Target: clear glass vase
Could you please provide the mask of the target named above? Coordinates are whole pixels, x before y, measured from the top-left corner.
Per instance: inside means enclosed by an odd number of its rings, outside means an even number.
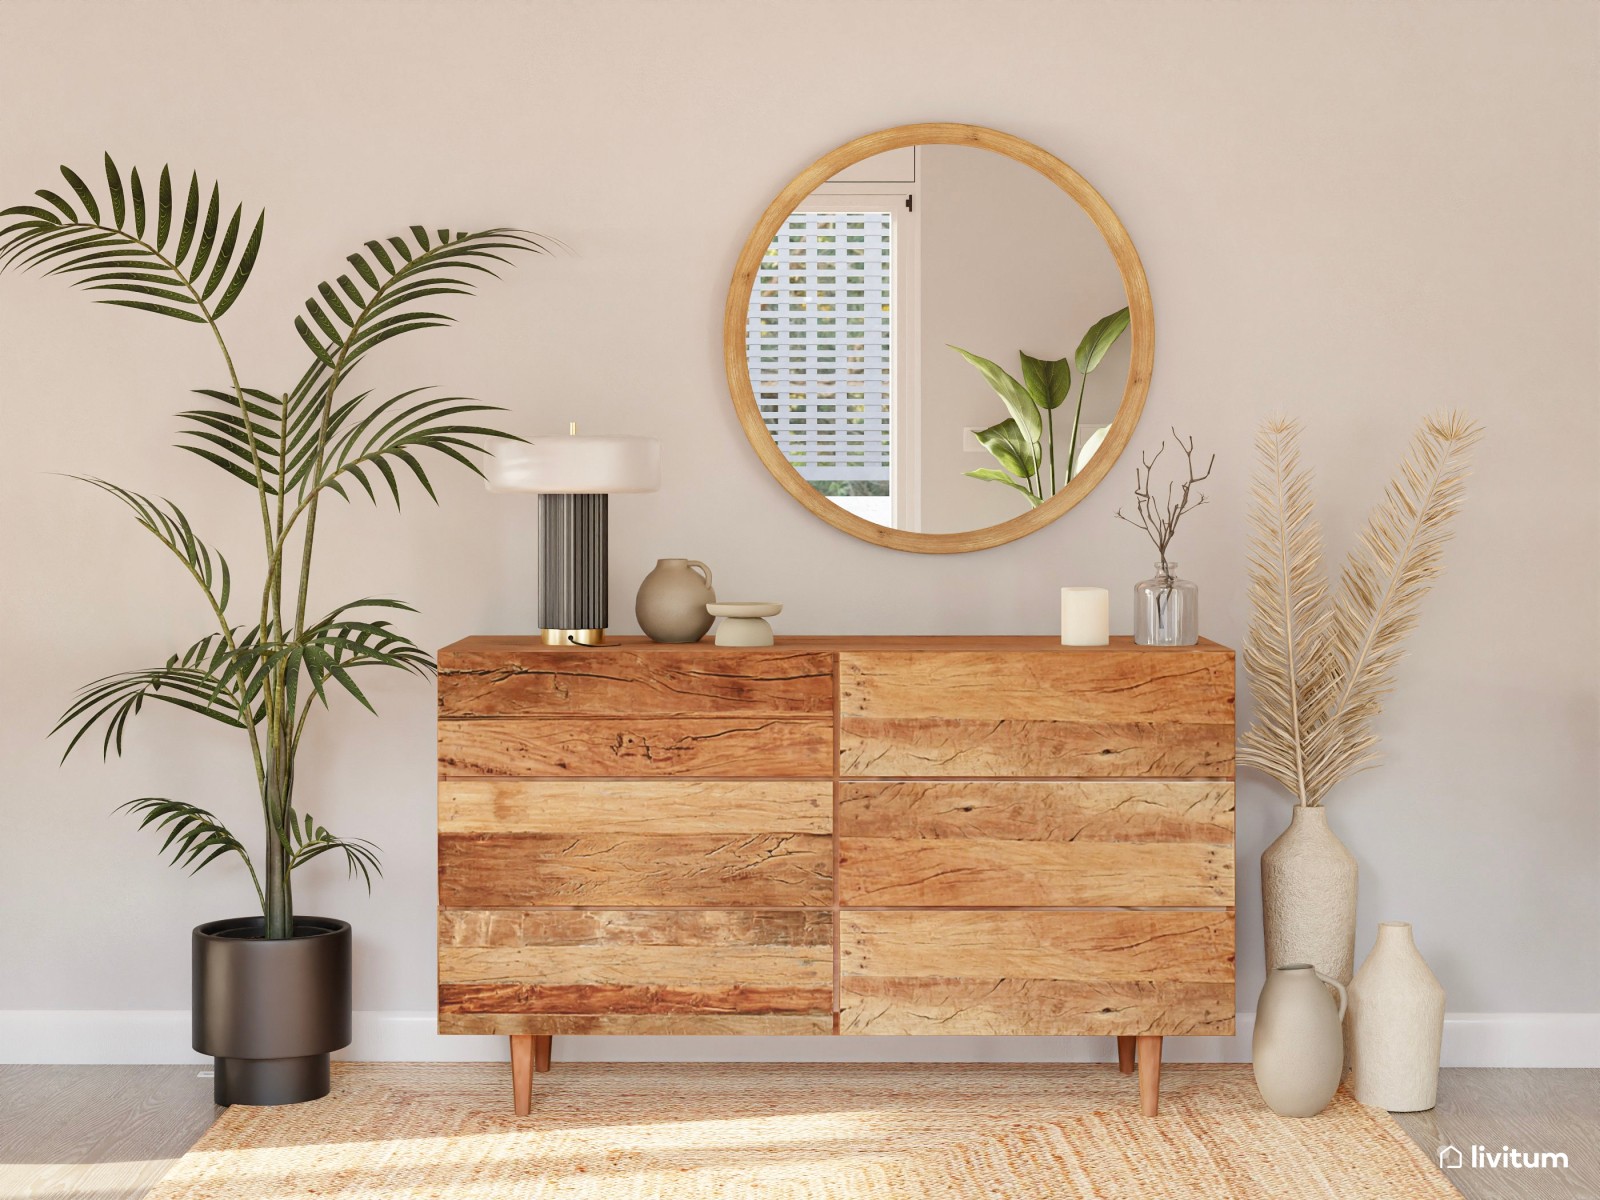
[[[1156,564],[1157,576],[1138,583],[1135,588],[1136,644],[1169,646],[1194,645],[1198,640],[1198,585],[1176,577],[1176,564],[1162,561]]]

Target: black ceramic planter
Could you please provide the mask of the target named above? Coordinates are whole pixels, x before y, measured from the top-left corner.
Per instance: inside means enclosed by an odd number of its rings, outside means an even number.
[[[262,937],[264,922],[260,916],[213,921],[194,928],[192,939],[192,1013],[194,1050],[215,1058],[214,1097],[217,1104],[280,1105],[321,1098],[330,1088],[329,1053],[350,1044],[352,1003],[351,928],[347,922],[317,917],[296,917],[294,938],[268,941]]]

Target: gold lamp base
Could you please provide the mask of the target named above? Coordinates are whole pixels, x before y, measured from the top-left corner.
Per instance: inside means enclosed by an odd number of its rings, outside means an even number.
[[[601,646],[607,644],[605,638],[606,630],[602,627],[588,629],[541,629],[541,640],[545,645],[560,646],[573,644],[587,646]]]

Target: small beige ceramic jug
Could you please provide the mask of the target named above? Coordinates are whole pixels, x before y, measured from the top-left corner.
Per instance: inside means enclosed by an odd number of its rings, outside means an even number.
[[[663,558],[645,578],[637,595],[635,611],[640,628],[654,641],[664,643],[687,643],[699,641],[711,626],[713,620],[705,606],[716,601],[710,569],[702,562],[681,558]]]
[[[1342,1023],[1348,1005],[1345,986],[1305,964],[1287,964],[1270,972],[1257,1006],[1252,1048],[1254,1075],[1263,1100],[1280,1116],[1309,1117],[1321,1112],[1333,1098],[1342,1076],[1344,1054]],[[1338,991],[1337,1005],[1327,986]]]

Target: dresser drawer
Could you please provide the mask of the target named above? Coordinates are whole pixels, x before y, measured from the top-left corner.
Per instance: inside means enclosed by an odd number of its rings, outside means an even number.
[[[1234,893],[1234,787],[1227,781],[1130,781],[1097,782],[994,781],[959,783],[915,781],[841,784],[838,814],[840,902],[847,906],[1039,906],[1231,906]]]
[[[515,1033],[832,1033],[833,996],[833,926],[830,912],[471,909],[439,912],[439,1006],[441,1031]]]
[[[442,908],[556,905],[644,906],[648,905],[814,907],[833,903],[832,788],[827,782],[793,781],[603,780],[447,780],[440,783],[439,894]]]
[[[1131,1035],[1232,1034],[1234,1017],[1234,925],[1232,912],[1097,912],[843,911],[839,915],[841,1034],[894,1034]]]
[[[812,719],[594,717],[566,718],[447,719],[439,722],[438,755],[440,778],[468,777],[657,776],[824,778],[832,774],[834,749],[832,722]]]
[[[444,834],[557,833],[570,835],[582,832],[651,835],[700,835],[710,833],[799,833],[828,835],[832,828],[833,787],[827,780],[723,780],[493,779],[447,779],[438,784],[438,829]]]
[[[1043,650],[1005,654],[902,652],[841,653],[840,658],[840,774],[857,777],[1231,777],[1233,773],[1234,671],[1231,651],[1192,647],[1173,653],[1112,648],[1101,650]]]
[[[833,655],[827,653],[782,648],[729,650],[703,646],[582,649],[497,647],[492,643],[471,649],[451,649],[441,653],[438,680],[438,708],[440,717],[618,715],[812,715],[831,718],[834,701]]]

